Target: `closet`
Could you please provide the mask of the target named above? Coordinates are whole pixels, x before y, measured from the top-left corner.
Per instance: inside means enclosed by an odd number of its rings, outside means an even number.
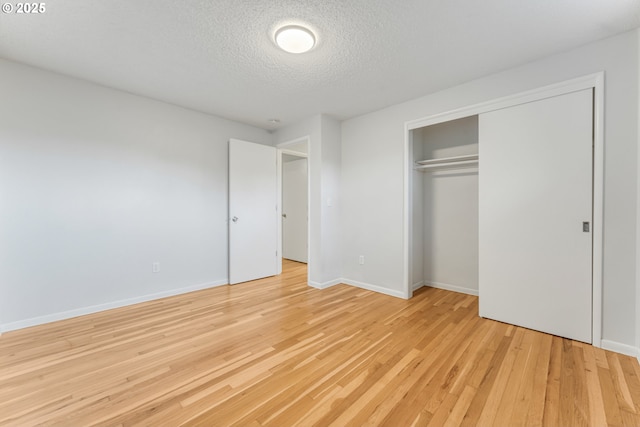
[[[592,342],[593,248],[593,166],[594,118],[593,89],[589,88],[483,111],[478,114],[415,128],[409,131],[410,191],[411,209],[409,255],[412,288],[428,286],[479,295],[479,316],[586,342]]]
[[[415,164],[414,181],[414,255],[416,259],[414,266],[414,288],[424,285],[477,295],[478,289],[478,115],[442,123],[415,130],[413,135]]]

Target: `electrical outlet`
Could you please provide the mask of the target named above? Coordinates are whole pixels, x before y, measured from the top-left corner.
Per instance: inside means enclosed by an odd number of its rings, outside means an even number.
[[[360,265],[364,265],[365,264],[365,260],[364,255],[360,255],[359,258],[359,263]]]
[[[159,273],[160,271],[160,263],[158,262],[153,262],[152,267],[152,272],[155,273]]]

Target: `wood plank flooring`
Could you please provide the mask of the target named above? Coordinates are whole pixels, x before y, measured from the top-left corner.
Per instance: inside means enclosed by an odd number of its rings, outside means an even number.
[[[220,287],[8,333],[0,337],[0,425],[121,426],[139,425],[274,426],[605,426],[640,426],[640,367],[634,358],[598,349],[592,346],[477,317],[477,297],[429,288],[420,289],[409,302],[341,284],[321,291],[306,286],[306,265],[287,261],[283,275],[230,287]]]

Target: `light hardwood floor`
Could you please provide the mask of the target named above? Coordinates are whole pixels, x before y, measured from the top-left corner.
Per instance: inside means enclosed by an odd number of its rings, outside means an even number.
[[[634,358],[597,349],[591,346],[477,317],[477,297],[426,288],[407,301],[343,285],[320,291],[306,286],[306,265],[287,261],[284,275],[229,287],[220,287],[4,334],[0,339],[0,425],[24,426],[43,425],[81,426],[100,425],[315,426],[352,426],[375,425],[404,426],[519,426],[640,425],[640,367]]]

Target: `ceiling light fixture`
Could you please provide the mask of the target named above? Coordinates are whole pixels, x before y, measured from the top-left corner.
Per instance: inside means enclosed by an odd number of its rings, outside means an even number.
[[[304,27],[295,25],[290,25],[280,28],[275,34],[275,41],[278,46],[286,52],[298,54],[299,53],[303,53],[308,51],[314,47],[316,40],[315,35],[308,29]]]

